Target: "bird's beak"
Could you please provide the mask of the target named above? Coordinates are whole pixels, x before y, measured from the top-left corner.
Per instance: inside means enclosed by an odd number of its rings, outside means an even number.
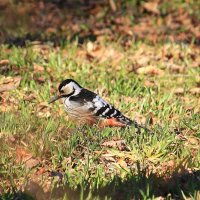
[[[48,104],[49,102],[49,104],[54,102],[59,99],[63,97],[61,95],[57,95],[53,97],[49,100]]]

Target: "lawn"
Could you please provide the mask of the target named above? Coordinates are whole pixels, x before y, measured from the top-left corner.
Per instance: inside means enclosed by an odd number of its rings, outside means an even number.
[[[60,41],[59,45],[55,45],[50,42],[30,41],[21,46],[15,44],[11,46],[5,43],[0,46],[0,193],[0,199],[122,199],[200,199],[200,66],[200,48],[195,42],[158,42],[154,43],[144,40],[129,40],[125,42],[124,38],[120,37],[113,41],[106,37],[102,38],[97,41],[86,40],[80,44],[78,36],[73,40]],[[80,85],[97,93],[121,111],[127,116],[141,124],[146,124],[150,131],[141,130],[141,133],[136,133],[134,127],[129,129],[111,128],[100,129],[94,126],[77,129],[77,125],[70,121],[60,102],[48,104],[49,99],[56,94],[59,83],[66,78],[71,78],[77,81]]]

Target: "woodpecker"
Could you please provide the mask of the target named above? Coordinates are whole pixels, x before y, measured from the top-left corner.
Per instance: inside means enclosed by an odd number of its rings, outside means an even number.
[[[138,129],[142,128],[147,129],[137,123],[137,122],[126,117],[118,110],[108,103],[95,93],[82,87],[75,81],[71,79],[66,79],[59,84],[58,91],[59,94],[54,97],[50,99],[49,103],[52,103],[59,99],[61,99],[64,105],[64,107],[70,118],[79,123],[84,124],[92,125],[96,124],[102,128],[108,126],[114,126],[121,127],[134,126]]]

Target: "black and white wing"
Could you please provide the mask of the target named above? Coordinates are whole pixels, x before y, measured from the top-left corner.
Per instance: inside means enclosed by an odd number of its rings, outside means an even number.
[[[75,101],[75,102],[80,104],[85,110],[89,110],[98,118],[114,118],[123,123],[127,125],[136,125],[136,122],[133,121],[124,116],[120,111],[116,109],[111,105],[109,104],[99,96],[96,94],[95,93],[83,88],[80,92],[80,93],[75,96],[70,97],[70,101]]]

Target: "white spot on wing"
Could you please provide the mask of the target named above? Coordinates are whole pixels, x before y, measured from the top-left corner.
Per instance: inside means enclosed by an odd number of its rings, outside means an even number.
[[[84,105],[89,109],[94,107],[94,104],[91,102],[88,102]]]
[[[94,106],[95,108],[94,113],[95,113],[100,109],[103,107],[106,107],[104,106],[108,104],[102,99],[102,98],[97,95],[93,100]]]
[[[111,114],[111,117],[114,116],[117,112],[115,109],[113,114]]]
[[[101,114],[104,115],[111,109],[108,108]]]

